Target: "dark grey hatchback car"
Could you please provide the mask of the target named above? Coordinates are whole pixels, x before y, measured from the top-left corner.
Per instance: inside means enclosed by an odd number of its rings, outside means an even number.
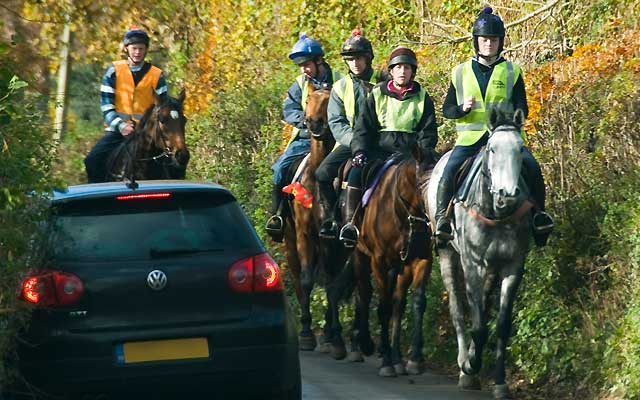
[[[22,336],[18,350],[18,367],[25,380],[42,392],[74,398],[121,398],[131,395],[142,399],[174,394],[182,398],[220,398],[301,399],[301,383],[296,331],[283,288],[283,280],[279,268],[267,252],[234,196],[225,188],[215,184],[180,181],[141,181],[134,191],[122,183],[97,184],[72,186],[52,196],[46,263],[41,270],[34,271],[23,281],[20,293],[21,299],[33,305],[32,322]]]

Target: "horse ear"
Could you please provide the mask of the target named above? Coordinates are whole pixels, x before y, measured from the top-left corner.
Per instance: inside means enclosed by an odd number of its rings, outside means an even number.
[[[489,110],[489,121],[488,125],[490,129],[490,130],[494,130],[497,127],[499,118],[499,112],[497,108],[492,106]]]
[[[517,127],[521,127],[524,125],[525,121],[525,117],[524,113],[522,109],[518,108],[515,112],[513,117],[513,121],[514,123]]]
[[[182,88],[178,96],[177,101],[182,104],[184,102],[186,95],[185,89],[183,88]]]

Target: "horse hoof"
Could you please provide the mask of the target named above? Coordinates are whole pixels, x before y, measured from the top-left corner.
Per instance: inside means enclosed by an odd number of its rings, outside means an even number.
[[[361,352],[357,351],[353,351],[348,353],[347,360],[351,362],[364,362],[364,358]]]
[[[343,360],[346,356],[347,354],[346,349],[344,345],[340,346],[341,345],[331,345],[330,348],[330,353],[331,357],[337,360]]]
[[[479,378],[477,375],[468,375],[463,372],[461,372],[459,376],[458,387],[464,390],[480,390],[481,386]]]
[[[407,375],[407,372],[404,363],[401,362],[401,363],[394,364],[393,368],[394,368],[396,374],[399,375]]]
[[[419,375],[421,374],[425,371],[421,362],[411,361],[410,359],[407,364],[406,369],[408,374],[411,375]]]
[[[319,343],[316,350],[317,351],[321,353],[327,354],[331,353],[331,344],[329,343],[323,342],[325,343]]]
[[[493,394],[495,399],[498,400],[511,399],[511,398],[507,384],[496,384],[493,389]]]
[[[312,336],[299,336],[298,341],[299,339],[299,349],[303,351],[313,351],[317,345],[315,336],[311,335]]]
[[[390,366],[384,366],[379,369],[379,371],[378,376],[383,377],[398,377],[394,368]]]

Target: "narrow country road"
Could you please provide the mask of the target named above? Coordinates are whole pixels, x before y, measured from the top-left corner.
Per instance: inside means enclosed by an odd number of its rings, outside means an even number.
[[[433,374],[428,372],[417,376],[401,376],[397,378],[381,378],[377,376],[377,361],[376,357],[370,357],[363,363],[353,363],[346,361],[336,361],[326,354],[318,352],[300,352],[302,375],[302,391],[304,400],[449,400],[488,400],[493,398],[489,388],[479,391],[462,391],[457,388],[457,380],[451,377]]]

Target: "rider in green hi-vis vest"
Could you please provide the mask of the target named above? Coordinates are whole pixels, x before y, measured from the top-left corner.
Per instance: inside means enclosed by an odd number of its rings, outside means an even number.
[[[378,74],[372,69],[372,62],[374,55],[371,43],[358,30],[354,30],[341,47],[341,54],[349,69],[349,74],[339,80],[333,85],[327,111],[328,123],[337,145],[334,149],[321,163],[315,173],[319,188],[319,202],[323,221],[319,233],[321,239],[336,240],[339,227],[334,216],[334,209],[337,198],[337,194],[333,187],[333,183],[343,162],[352,157],[350,146],[356,117],[363,108],[370,88],[377,82]]]
[[[332,72],[331,67],[323,60],[324,52],[319,42],[301,33],[299,39],[293,47],[288,57],[299,66],[301,73],[295,80],[288,90],[283,106],[283,118],[285,122],[293,127],[291,138],[285,150],[272,166],[273,176],[272,207],[272,215],[267,222],[266,231],[274,241],[282,242],[284,220],[281,216],[283,197],[282,189],[286,184],[286,172],[289,166],[298,158],[310,152],[310,139],[304,121],[304,111],[309,90],[308,84],[312,84],[317,89],[331,89],[333,83],[342,77],[341,74]]]
[[[386,159],[394,152],[409,153],[416,143],[428,161],[435,163],[437,155],[434,149],[438,139],[434,105],[432,100],[424,88],[414,80],[418,65],[416,55],[410,48],[398,47],[391,52],[386,66],[392,78],[375,86],[366,101],[364,108],[357,118],[351,143],[352,158],[352,168],[349,173],[346,197],[346,211],[343,218],[346,223],[340,231],[340,239],[346,247],[354,247],[360,234],[352,220],[361,198],[363,169],[368,160],[377,159]]]
[[[479,149],[487,143],[489,133],[487,111],[491,107],[497,107],[509,111],[522,110],[526,116],[528,112],[525,87],[520,66],[506,60],[500,55],[503,49],[505,32],[503,21],[487,6],[474,23],[472,33],[476,57],[453,68],[451,76],[451,83],[443,107],[443,115],[447,118],[456,120],[457,140],[444,169],[438,188],[436,210],[436,245],[443,248],[453,237],[451,223],[445,211],[454,193],[454,175],[466,159],[476,154]],[[540,166],[530,152],[525,147],[523,155],[523,163],[528,172],[529,179],[528,185],[536,205],[536,211],[533,217],[535,243],[539,246],[544,246],[553,228],[553,219],[545,211],[545,186]]]

